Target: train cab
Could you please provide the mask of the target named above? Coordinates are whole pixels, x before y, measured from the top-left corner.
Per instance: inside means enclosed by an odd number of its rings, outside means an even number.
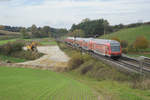
[[[121,46],[119,42],[114,40],[111,40],[110,45],[110,50],[111,48],[110,53],[111,58],[120,58],[122,53]]]

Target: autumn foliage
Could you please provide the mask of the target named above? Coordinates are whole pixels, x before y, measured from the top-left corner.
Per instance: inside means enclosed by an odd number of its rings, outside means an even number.
[[[139,36],[139,38],[138,36],[133,44],[134,48],[137,49],[144,49],[148,48],[149,44],[148,40],[143,36]]]

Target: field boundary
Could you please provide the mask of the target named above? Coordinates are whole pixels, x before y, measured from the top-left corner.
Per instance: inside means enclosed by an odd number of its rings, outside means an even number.
[[[27,65],[23,64],[11,63],[0,62],[0,67],[10,67],[23,68],[28,68],[35,69],[48,70],[59,72],[65,71],[67,69],[63,67],[58,67],[56,68],[52,66],[46,66],[32,65]]]

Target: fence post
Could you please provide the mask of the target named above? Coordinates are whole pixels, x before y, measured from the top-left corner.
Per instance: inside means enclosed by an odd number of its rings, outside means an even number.
[[[144,58],[145,57],[141,56],[139,58],[139,70],[141,79],[142,81],[143,71],[143,66]]]

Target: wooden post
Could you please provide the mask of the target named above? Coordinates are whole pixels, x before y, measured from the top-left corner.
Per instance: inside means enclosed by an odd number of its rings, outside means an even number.
[[[143,78],[143,64],[144,58],[145,57],[141,56],[139,58],[139,69],[141,81]]]

